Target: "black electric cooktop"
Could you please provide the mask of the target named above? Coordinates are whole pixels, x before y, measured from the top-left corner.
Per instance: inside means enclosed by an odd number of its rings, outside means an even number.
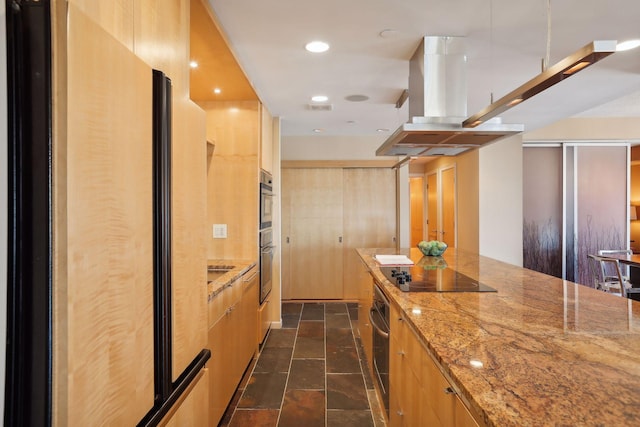
[[[497,290],[467,276],[447,267],[446,268],[426,269],[420,265],[414,265],[412,266],[406,266],[380,267],[381,271],[390,282],[394,284],[401,290],[405,292],[497,292]]]

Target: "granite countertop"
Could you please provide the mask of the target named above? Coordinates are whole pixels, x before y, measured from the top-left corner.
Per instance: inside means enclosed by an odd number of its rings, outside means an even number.
[[[207,285],[208,303],[223,290],[248,271],[253,267],[257,265],[257,261],[245,260],[229,260],[211,259],[206,262],[208,267],[214,266],[215,267],[227,267],[231,266],[234,267],[226,273],[214,280],[208,280]]]
[[[376,254],[406,254],[416,263],[423,257],[417,248],[396,251],[396,249],[357,249],[360,255],[387,296],[404,314],[460,394],[461,398],[491,426],[640,426],[640,303],[475,254],[451,248],[442,255],[449,267],[496,289],[498,293],[404,293],[387,280],[372,257]],[[471,360],[482,362],[482,367],[476,368],[470,365]]]

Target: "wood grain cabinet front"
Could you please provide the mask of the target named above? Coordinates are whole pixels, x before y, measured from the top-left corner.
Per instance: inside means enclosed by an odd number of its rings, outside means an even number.
[[[451,385],[444,376],[412,328],[406,321],[402,314],[392,305],[391,309],[390,342],[390,399],[389,422],[390,427],[427,425],[437,427],[479,427],[478,423],[455,392]]]
[[[208,365],[210,370],[209,385],[209,402],[211,425],[217,425],[230,401],[239,383],[257,348],[256,337],[258,333],[258,307],[259,293],[257,267],[253,267],[242,276],[234,281],[232,285],[216,296],[209,304],[215,303],[217,298],[221,298],[224,308],[222,315],[213,323],[209,330],[209,347],[212,353],[211,359]]]

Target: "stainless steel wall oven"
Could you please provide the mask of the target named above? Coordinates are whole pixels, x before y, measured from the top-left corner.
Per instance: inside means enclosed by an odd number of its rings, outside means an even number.
[[[263,303],[271,290],[272,286],[272,268],[274,247],[272,239],[272,229],[265,229],[260,232],[260,255],[259,259],[260,279],[260,304]]]
[[[260,173],[260,214],[259,227],[261,230],[272,226],[273,216],[273,181],[272,177],[268,172],[261,170]]]

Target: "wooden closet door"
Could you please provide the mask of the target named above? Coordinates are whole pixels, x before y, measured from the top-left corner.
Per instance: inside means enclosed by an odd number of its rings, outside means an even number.
[[[290,256],[291,214],[291,196],[295,188],[294,184],[296,179],[295,173],[296,169],[282,169],[281,174],[281,266],[281,293],[282,299],[291,299],[291,260]]]
[[[289,274],[288,285],[283,288],[283,299],[343,299],[343,293],[343,173],[342,169],[293,169],[283,174],[283,198],[288,198],[288,209],[283,211],[283,246],[288,246],[282,253],[288,255],[289,266],[286,266],[287,261],[283,255],[283,271]],[[288,227],[288,235],[285,227]]]
[[[396,244],[396,175],[395,170],[387,168],[356,168],[344,170],[344,216],[344,299],[357,299],[359,295],[358,286],[358,274],[360,261],[355,248],[394,248]]]

